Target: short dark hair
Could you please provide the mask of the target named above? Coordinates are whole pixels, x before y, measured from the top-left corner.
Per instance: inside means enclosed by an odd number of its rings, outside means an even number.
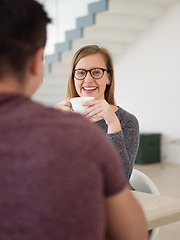
[[[0,77],[9,72],[17,75],[18,77],[23,75],[28,61],[31,56],[40,48],[45,46],[46,42],[47,29],[46,28],[48,23],[52,22],[41,4],[34,0],[0,0]]]

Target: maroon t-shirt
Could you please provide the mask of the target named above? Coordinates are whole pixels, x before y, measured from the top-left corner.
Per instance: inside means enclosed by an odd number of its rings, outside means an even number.
[[[0,209],[0,240],[100,240],[104,239],[105,233],[105,219],[104,198],[120,192],[124,187],[126,183],[118,154],[98,127],[94,124],[77,114],[61,112],[38,104],[23,96],[14,94],[0,94]]]

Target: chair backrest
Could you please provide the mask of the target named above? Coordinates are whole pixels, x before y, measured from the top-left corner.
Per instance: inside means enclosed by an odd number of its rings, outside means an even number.
[[[160,195],[160,193],[156,186],[150,178],[146,175],[140,171],[136,169],[133,169],[133,171],[130,179],[130,183],[133,188],[137,191],[149,193],[153,194]]]
[[[144,192],[153,194],[160,195],[160,193],[156,186],[150,178],[146,175],[140,171],[136,169],[133,169],[133,171],[129,181],[131,186],[136,190],[134,191]],[[158,227],[151,230],[149,240],[154,240],[159,231],[160,228]]]

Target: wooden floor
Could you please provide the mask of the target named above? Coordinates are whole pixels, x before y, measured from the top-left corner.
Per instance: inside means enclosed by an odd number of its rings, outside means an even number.
[[[175,165],[167,164],[158,163],[154,164],[142,164],[144,165],[135,164],[135,168],[141,171],[150,177],[159,189],[161,195],[173,197],[180,198],[180,165]],[[180,240],[180,221],[178,221],[178,222],[161,227],[159,232],[156,238],[156,240]]]

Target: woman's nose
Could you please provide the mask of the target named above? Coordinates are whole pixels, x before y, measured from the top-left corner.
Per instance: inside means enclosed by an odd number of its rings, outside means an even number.
[[[84,80],[86,82],[90,82],[94,81],[94,79],[91,75],[90,72],[87,72],[87,74]]]

